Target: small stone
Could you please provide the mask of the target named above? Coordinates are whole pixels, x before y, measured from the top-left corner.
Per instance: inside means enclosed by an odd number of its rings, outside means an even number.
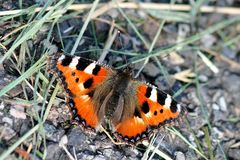
[[[160,70],[157,66],[152,63],[147,63],[143,70],[143,72],[152,77],[156,77],[159,73],[160,75]]]
[[[47,154],[46,159],[60,159],[60,157],[63,152],[63,150],[57,145],[59,144],[54,143],[56,144],[51,144],[47,146],[47,152],[48,150]]]
[[[21,119],[26,119],[26,114],[24,112],[24,107],[20,105],[16,105],[12,107],[11,107],[10,111],[10,115],[11,115],[16,118]]]
[[[66,135],[65,135],[63,136],[62,137],[60,141],[59,144],[60,147],[67,144],[68,143],[68,139]]]
[[[212,46],[213,46],[214,43],[216,43],[217,39],[216,37],[210,34],[208,34],[204,35],[201,39],[201,43],[202,43],[204,47],[209,48]]]
[[[16,133],[12,128],[5,126],[0,126],[0,128],[1,138],[7,141],[8,141],[13,138],[16,134]]]
[[[220,109],[219,104],[218,106],[215,102],[214,104],[213,102],[212,107],[214,110],[219,110]]]
[[[175,155],[175,159],[178,160],[185,160],[186,159],[184,154],[182,152],[178,151],[174,153]]]
[[[184,60],[181,55],[180,55],[176,52],[171,52],[171,53],[167,55],[169,56],[165,56],[165,54],[162,59],[172,64],[173,65],[180,65],[184,63]]]
[[[229,159],[239,159],[240,155],[239,149],[231,149],[233,148],[229,149],[228,153],[229,157]]]
[[[98,155],[96,156],[95,156],[93,160],[105,160],[107,158],[102,155]]]
[[[113,155],[113,151],[110,147],[109,149],[104,149],[103,153],[104,157],[111,157],[112,153]]]
[[[197,132],[197,137],[201,137],[204,136],[204,132],[200,130]]]
[[[225,98],[223,96],[219,98],[219,105],[221,110],[223,111],[227,111],[227,106]]]
[[[207,82],[208,81],[208,77],[204,75],[199,75],[199,77],[198,77],[201,82]]]
[[[97,150],[97,149],[96,145],[91,145],[90,143],[89,148],[90,150],[94,152],[98,151]]]
[[[88,144],[89,145],[88,137],[87,135],[83,133],[82,129],[79,127],[75,127],[77,128],[73,128],[68,135],[68,145],[77,147],[82,148],[89,148]]]
[[[217,101],[222,94],[222,92],[223,91],[219,90],[217,91],[216,91],[212,97],[212,102],[217,102]]]
[[[61,138],[64,134],[65,131],[62,129],[58,129],[54,126],[50,124],[46,123],[44,124],[44,128],[46,132],[45,131],[46,135],[46,139],[56,142],[59,142]]]
[[[236,52],[235,52],[231,49],[227,47],[224,47],[222,53],[223,55],[229,58],[234,59],[236,56]]]
[[[7,117],[3,117],[2,120],[3,122],[8,123],[11,127],[13,124],[13,120],[11,118]]]
[[[3,110],[4,108],[4,103],[2,101],[0,105],[0,110]]]
[[[110,10],[106,13],[114,19],[116,19],[117,18],[119,14],[118,10],[114,9],[112,9]]]
[[[227,119],[226,116],[225,112],[223,112],[219,110],[213,110],[212,114],[213,112],[213,121],[215,122],[222,121]]]
[[[186,24],[179,24],[178,29],[178,35],[182,38],[186,37],[190,32],[191,28],[190,30],[190,25]]]
[[[216,135],[213,137],[219,138],[217,139],[222,139],[224,137],[224,133],[219,130],[218,128],[214,127],[212,129],[212,135]]]

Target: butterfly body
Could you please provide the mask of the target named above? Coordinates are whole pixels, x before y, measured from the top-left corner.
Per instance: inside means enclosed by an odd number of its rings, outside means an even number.
[[[91,128],[97,131],[100,125],[110,130],[116,138],[127,143],[134,144],[144,139],[148,138],[153,131],[166,123],[178,118],[182,110],[180,105],[167,94],[153,86],[139,81],[133,78],[130,71],[128,69],[122,70],[116,70],[95,61],[76,56],[60,55],[54,55],[50,61],[50,68],[61,80],[64,86],[65,90],[69,93],[68,104],[72,112],[73,118],[75,120],[87,128]]]

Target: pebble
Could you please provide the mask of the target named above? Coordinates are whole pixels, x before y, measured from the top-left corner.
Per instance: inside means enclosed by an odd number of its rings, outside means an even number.
[[[68,139],[66,135],[63,135],[59,143],[59,145],[60,147],[66,145],[68,143]]]
[[[212,107],[214,110],[219,110],[220,108],[218,104],[214,103],[213,102]]]
[[[143,70],[143,72],[148,74],[149,76],[154,77],[155,77],[159,74],[160,74],[161,71],[160,70],[157,66],[152,63],[147,63]]]
[[[47,154],[46,159],[53,159],[51,160],[56,159],[60,159],[60,157],[63,152],[63,150],[57,145],[59,144],[54,143],[56,144],[49,144],[47,147],[47,152],[48,150]]]
[[[24,107],[19,105],[14,105],[16,106],[11,107],[10,111],[10,115],[11,115],[16,118],[21,119],[26,119],[26,114],[24,112]]]
[[[228,156],[229,154],[229,159],[239,159],[240,155],[239,149],[229,149],[228,154],[229,152]]]
[[[226,120],[226,114],[223,112],[219,110],[213,110],[213,121],[216,122],[224,120]]]
[[[87,137],[79,127],[75,127],[77,128],[73,128],[68,135],[68,145],[77,147],[82,148],[88,148],[90,149],[88,145],[89,145]]]
[[[204,136],[204,132],[200,130],[198,130],[197,135],[197,137],[201,137]]]
[[[16,133],[12,128],[5,126],[0,126],[0,128],[1,138],[7,141],[8,141],[13,138],[16,134]]]
[[[217,39],[216,38],[216,37],[210,34],[208,34],[204,35],[201,39],[201,42],[205,48],[211,48],[209,47],[213,46],[214,42],[215,44]]]
[[[3,110],[4,108],[4,103],[2,101],[0,105],[0,110]]]
[[[201,83],[202,82],[207,82],[208,81],[208,77],[205,75],[199,75],[199,77],[198,77]]]
[[[8,123],[11,127],[13,124],[13,120],[11,118],[7,117],[3,117],[2,120],[3,122]]]
[[[174,153],[175,155],[175,159],[178,160],[185,160],[186,159],[184,154],[182,152],[178,151]]]
[[[187,24],[179,24],[178,29],[178,35],[183,38],[187,36],[190,32],[190,30],[191,30],[189,25]]]
[[[219,98],[219,105],[221,110],[223,111],[227,111],[227,106],[225,98],[222,96]]]
[[[58,129],[54,126],[50,124],[46,123],[45,122],[44,127],[46,135],[46,139],[49,140],[53,141],[54,142],[59,142],[60,140],[63,136],[65,131],[64,130],[60,128]]]
[[[214,127],[212,129],[212,135],[215,136],[213,139],[217,138],[218,139],[222,139],[224,137],[224,133],[219,130],[218,128]]]
[[[106,158],[105,157],[101,155],[96,155],[98,156],[95,156],[93,160],[105,160]]]
[[[119,14],[118,10],[114,9],[112,9],[110,10],[106,13],[114,19],[116,19]]]
[[[224,47],[222,51],[222,54],[227,57],[233,59],[236,57],[236,52],[235,52],[231,49],[227,47]]]

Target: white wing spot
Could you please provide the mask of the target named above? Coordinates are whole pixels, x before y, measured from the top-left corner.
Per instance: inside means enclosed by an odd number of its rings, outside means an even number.
[[[145,115],[147,118],[151,118],[152,116],[152,112],[150,111],[146,114]]]
[[[170,108],[170,107],[172,100],[171,96],[168,94],[167,95],[167,99],[166,97],[164,107],[169,108]]]
[[[135,116],[135,120],[140,123],[144,124],[144,122],[142,118],[136,117]]]
[[[157,92],[156,88],[152,88],[151,94],[152,95],[148,98],[154,102],[157,102]]]
[[[61,55],[58,59],[58,61],[63,61],[61,60],[65,59],[65,55]]]
[[[79,90],[83,91],[81,90],[85,90],[83,83],[81,83],[78,85],[79,89]]]
[[[177,112],[181,112],[181,105],[179,104],[177,104]]]
[[[89,98],[89,96],[87,95],[82,95],[81,98],[83,101],[87,101]]]
[[[94,67],[95,69],[96,64],[95,63],[91,63],[91,64],[86,67],[88,68],[85,68],[84,72],[90,74],[92,74]]]
[[[76,65],[78,64],[79,57],[74,57],[71,62],[69,66],[70,68],[75,69],[76,69]]]

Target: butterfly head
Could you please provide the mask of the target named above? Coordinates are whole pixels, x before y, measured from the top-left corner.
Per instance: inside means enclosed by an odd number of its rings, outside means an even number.
[[[128,77],[133,77],[134,73],[132,68],[130,67],[132,66],[128,66],[123,69],[121,69],[117,70],[118,75],[120,75]]]

